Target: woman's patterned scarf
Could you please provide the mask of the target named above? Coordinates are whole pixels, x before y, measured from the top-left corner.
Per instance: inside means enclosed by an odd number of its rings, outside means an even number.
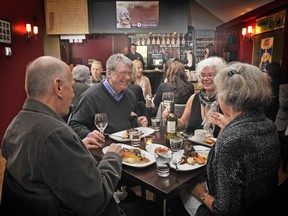
[[[209,105],[216,100],[216,95],[215,95],[211,98],[208,97],[206,93],[206,90],[203,88],[202,88],[199,93],[199,96],[201,104],[205,107],[205,106]]]

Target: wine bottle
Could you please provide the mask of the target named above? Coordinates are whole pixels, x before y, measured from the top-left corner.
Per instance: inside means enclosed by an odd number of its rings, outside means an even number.
[[[167,117],[166,134],[166,143],[169,147],[170,143],[170,139],[175,137],[177,132],[177,122],[178,118],[176,114],[174,112],[174,103],[171,103],[170,110],[170,112],[168,116]]]

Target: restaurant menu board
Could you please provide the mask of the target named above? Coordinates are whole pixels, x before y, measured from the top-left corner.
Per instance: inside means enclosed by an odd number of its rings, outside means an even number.
[[[11,23],[8,21],[0,19],[0,43],[4,43],[11,44]]]
[[[117,23],[116,28],[155,28],[158,26],[159,22],[159,2],[157,1],[116,1],[116,11]]]

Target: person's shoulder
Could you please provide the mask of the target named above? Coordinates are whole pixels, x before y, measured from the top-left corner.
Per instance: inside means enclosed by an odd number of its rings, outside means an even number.
[[[150,80],[147,76],[143,75],[142,74],[143,79],[148,82],[150,82]]]
[[[128,86],[128,90],[129,89],[133,90],[131,91],[136,90],[142,90],[141,86],[140,86],[136,84],[132,84]]]

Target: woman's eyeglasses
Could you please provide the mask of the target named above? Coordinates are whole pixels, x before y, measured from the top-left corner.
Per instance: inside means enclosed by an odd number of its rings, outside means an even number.
[[[205,77],[209,79],[213,79],[214,78],[216,74],[214,73],[210,73],[212,74],[201,74],[200,73],[199,78],[204,79]]]

